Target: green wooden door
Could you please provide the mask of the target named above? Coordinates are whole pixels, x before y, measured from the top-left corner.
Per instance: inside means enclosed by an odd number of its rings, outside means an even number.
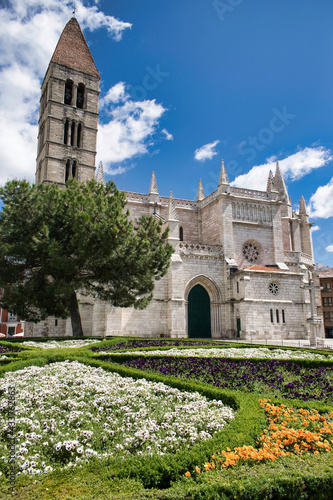
[[[189,293],[188,302],[188,332],[190,338],[211,338],[211,327],[210,304],[210,299],[206,290],[200,285],[195,285]]]

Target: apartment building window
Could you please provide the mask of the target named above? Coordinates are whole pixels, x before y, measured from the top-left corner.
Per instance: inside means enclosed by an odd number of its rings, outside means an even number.
[[[325,311],[324,315],[325,321],[328,321],[333,322],[333,311]]]
[[[326,307],[328,306],[332,306],[332,297],[323,297],[323,304],[324,308],[326,305]]]
[[[324,282],[323,285],[323,293],[327,293],[331,292],[332,288],[331,290],[331,282]]]

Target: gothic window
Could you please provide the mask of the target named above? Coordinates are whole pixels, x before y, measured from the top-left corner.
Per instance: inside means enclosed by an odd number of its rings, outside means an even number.
[[[243,250],[242,252],[245,259],[249,262],[253,264],[260,262],[261,258],[261,248],[259,244],[257,242],[253,241],[247,241],[243,246]]]
[[[64,144],[66,145],[68,144],[68,140],[69,124],[69,120],[67,119],[64,126]]]
[[[83,124],[79,123],[77,129],[77,147],[81,147],[81,141],[82,129],[82,125]]]
[[[179,229],[179,240],[182,241],[183,241],[183,229],[181,226]]]
[[[280,310],[276,309],[276,319],[278,324],[280,320],[279,317],[279,311]]]
[[[71,134],[70,145],[73,146],[74,146],[75,142],[75,122],[73,121],[71,125]]]
[[[68,105],[71,105],[72,103],[73,91],[73,83],[71,80],[67,80],[65,86],[64,103]]]
[[[237,280],[237,293],[239,293],[239,283]]]
[[[272,295],[277,295],[279,292],[279,288],[280,290],[279,284],[276,282],[271,282],[268,287],[269,291]]]
[[[283,323],[286,323],[285,315],[285,311],[286,310],[282,309],[282,319]]]
[[[70,176],[70,160],[67,160],[66,164],[65,173],[65,181],[66,183]]]
[[[273,309],[270,309],[270,313],[271,323],[274,323],[274,320]]]
[[[84,97],[85,87],[81,82],[78,86],[77,91],[77,99],[76,104],[77,108],[81,108],[82,109],[84,105]]]
[[[76,179],[74,178],[76,178],[77,170],[77,162],[75,161],[73,161],[72,166],[72,170],[71,175],[72,173],[72,178]]]

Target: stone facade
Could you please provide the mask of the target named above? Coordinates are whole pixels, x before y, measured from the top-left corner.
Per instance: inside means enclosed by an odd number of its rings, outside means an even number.
[[[245,339],[298,339],[322,337],[324,333],[320,313],[320,290],[318,278],[314,271],[311,229],[303,196],[300,201],[299,214],[293,211],[285,182],[277,162],[275,175],[270,173],[266,191],[242,189],[231,186],[222,160],[219,182],[215,191],[206,197],[200,180],[197,200],[174,199],[171,192],[169,197],[159,196],[156,178],[153,172],[148,194],[125,192],[131,219],[147,214],[163,221],[164,227],[169,227],[169,242],[174,248],[169,270],[166,276],[156,283],[153,301],[145,310],[119,308],[81,296],[80,307],[85,335],[97,335],[234,338]],[[58,49],[56,61],[52,59],[42,86],[41,114],[36,182],[49,182],[66,183],[66,161],[77,161],[76,176],[80,182],[94,177],[99,77],[93,68],[73,68],[66,58],[61,59]],[[70,322],[51,318],[39,325],[29,325],[27,335],[40,335],[44,332],[55,335],[71,335]],[[67,134],[66,121],[82,124],[82,141],[79,147]],[[75,94],[80,84],[84,85],[84,109],[75,105]],[[72,104],[66,104],[66,86],[69,80],[73,83]],[[105,182],[101,164],[96,176],[99,182]],[[76,23],[71,20],[63,32],[70,31]]]

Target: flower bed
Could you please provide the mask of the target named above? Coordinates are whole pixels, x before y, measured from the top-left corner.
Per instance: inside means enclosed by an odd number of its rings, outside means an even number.
[[[299,350],[295,351],[290,350],[261,348],[215,348],[193,349],[190,348],[186,349],[171,349],[165,350],[137,351],[133,352],[129,351],[125,351],[121,353],[114,353],[114,355],[127,355],[134,354],[140,356],[163,356],[186,357],[215,358],[240,358],[285,359],[303,359],[314,360],[333,361],[333,356],[329,354],[325,355],[311,352],[307,352]],[[107,349],[109,351],[114,350],[114,346]],[[98,352],[104,353],[101,348]]]
[[[186,347],[208,346],[212,346],[212,342],[196,341],[170,340],[131,340],[129,341],[123,342],[106,347],[102,347],[100,348],[96,347],[90,348],[91,351],[96,352],[106,352],[112,350],[141,348],[158,347],[181,347],[188,346]]]
[[[0,352],[1,354],[8,353],[19,352],[22,350],[19,348],[10,346],[6,346],[2,344],[0,344]]]
[[[66,361],[51,364],[42,368],[32,366],[19,371],[6,373],[0,381],[0,393],[5,394],[8,386],[16,386],[16,459],[19,472],[25,474],[39,474],[50,471],[56,467],[70,467],[88,463],[92,456],[101,459],[112,456],[165,454],[188,448],[197,442],[209,439],[214,433],[222,429],[234,415],[233,409],[223,405],[221,401],[209,400],[200,394],[180,391],[160,383],[149,382],[144,379],[136,380],[79,363]],[[8,455],[6,438],[8,433],[7,408],[7,398],[2,398],[0,406],[0,467],[6,472]]]
[[[316,410],[310,410],[302,409],[294,410],[284,405],[279,406],[272,404],[270,400],[259,400],[261,407],[265,409],[267,416],[269,427],[260,436],[257,449],[251,446],[236,447],[233,452],[228,448],[220,453],[212,456],[212,461],[204,464],[203,470],[209,470],[219,468],[227,468],[234,465],[239,462],[249,461],[252,462],[259,462],[267,460],[275,460],[281,457],[286,457],[292,455],[302,455],[306,453],[320,454],[321,452],[326,453],[331,451],[333,440],[333,411],[324,416],[319,414]],[[195,471],[200,474],[202,469],[196,465]],[[185,473],[186,478],[192,475],[189,471]]]
[[[218,359],[190,357],[185,358],[166,357],[158,358],[139,357],[117,362],[120,364],[145,371],[161,373],[165,375],[170,375],[182,378],[194,379],[220,388],[238,390],[246,392],[270,392],[286,398],[307,400],[316,400],[328,403],[333,403],[333,367],[319,367],[315,368],[303,367],[296,362],[281,360],[259,361]],[[117,356],[113,356],[113,363]]]
[[[64,348],[74,348],[83,347],[95,343],[100,342],[99,338],[95,340],[91,339],[85,339],[83,340],[71,340],[59,341],[51,340],[43,342],[28,341],[24,341],[23,345],[32,347],[37,348],[45,349]]]

